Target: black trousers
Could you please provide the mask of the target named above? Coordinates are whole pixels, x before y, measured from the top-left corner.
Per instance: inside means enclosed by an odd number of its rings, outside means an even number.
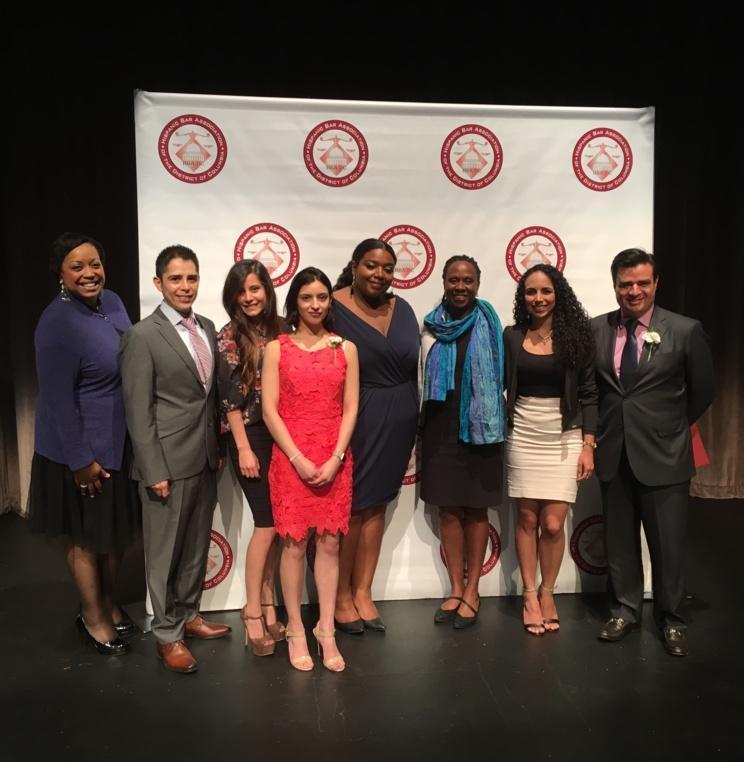
[[[653,487],[641,484],[634,476],[624,450],[617,471],[612,480],[600,483],[602,493],[608,573],[609,606],[611,615],[636,623],[640,621],[644,584],[641,551],[640,527],[643,526],[649,548],[652,570],[652,584],[655,622],[660,628],[670,625],[684,627],[685,623],[680,611],[684,590],[683,568],[684,562],[684,547],[689,495],[689,480],[678,484]]]

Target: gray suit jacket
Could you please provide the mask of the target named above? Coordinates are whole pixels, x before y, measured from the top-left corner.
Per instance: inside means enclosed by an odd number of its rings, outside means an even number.
[[[127,423],[134,450],[132,477],[149,486],[164,480],[178,480],[199,474],[206,466],[216,470],[219,460],[217,421],[216,383],[214,373],[207,393],[199,378],[197,368],[187,348],[174,327],[159,309],[127,331],[121,343],[121,371]],[[214,323],[196,314],[197,320],[211,340],[215,367],[217,360]]]
[[[608,481],[616,474],[624,444],[630,466],[636,478],[643,484],[650,486],[672,485],[687,481],[695,472],[692,453],[689,426],[699,418],[712,401],[714,393],[714,373],[711,353],[706,336],[699,322],[656,306],[649,326],[661,336],[661,343],[653,348],[651,354],[643,347],[637,373],[633,384],[627,390],[622,386],[614,370],[614,352],[618,321],[621,315],[619,310],[594,318],[592,324],[597,348],[596,379],[599,390],[599,422],[597,434],[596,471],[599,480]]]

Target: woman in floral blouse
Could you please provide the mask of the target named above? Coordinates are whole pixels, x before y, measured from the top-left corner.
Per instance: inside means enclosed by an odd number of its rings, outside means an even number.
[[[235,473],[248,502],[253,516],[254,532],[247,549],[245,574],[247,602],[242,612],[246,635],[246,646],[251,642],[254,655],[261,656],[273,654],[276,643],[285,638],[285,626],[277,620],[273,602],[277,547],[269,490],[268,476],[273,440],[263,422],[261,404],[261,372],[265,345],[283,332],[283,323],[277,315],[275,294],[269,273],[261,263],[255,260],[244,260],[235,264],[227,274],[223,290],[223,305],[231,320],[218,333],[218,386],[222,417],[221,426]]]

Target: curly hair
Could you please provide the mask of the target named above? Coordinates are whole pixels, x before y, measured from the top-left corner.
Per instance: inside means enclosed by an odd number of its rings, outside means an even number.
[[[277,315],[276,298],[270,275],[262,263],[256,260],[249,259],[236,262],[228,272],[224,285],[222,298],[223,306],[229,316],[238,347],[240,360],[240,379],[246,389],[252,389],[256,382],[259,350],[254,325],[243,312],[238,302],[246,277],[253,273],[264,288],[266,300],[260,320],[267,340],[272,340],[285,330],[282,319]]]
[[[525,296],[525,283],[529,276],[536,272],[543,272],[552,282],[555,294],[555,305],[553,313],[552,326],[553,347],[556,357],[563,366],[572,368],[578,365],[582,356],[594,351],[594,339],[588,314],[576,297],[572,288],[562,273],[551,265],[537,264],[526,271],[520,279],[515,293],[513,314],[515,325],[530,327],[531,318],[527,310]]]

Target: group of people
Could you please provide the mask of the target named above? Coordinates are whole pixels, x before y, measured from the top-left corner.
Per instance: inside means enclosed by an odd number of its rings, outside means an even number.
[[[254,528],[246,553],[245,643],[258,656],[268,656],[286,639],[291,667],[305,672],[314,668],[300,611],[307,544],[312,543],[320,616],[312,631],[324,667],[337,673],[346,667],[334,634],[386,630],[371,594],[382,542],[386,508],[399,490],[417,434],[421,435],[421,498],[439,508],[440,535],[450,582],[449,596],[435,610],[434,621],[462,629],[476,623],[480,607],[478,585],[488,540],[487,508],[502,502],[502,465],[517,509],[516,548],[523,585],[523,625],[528,635],[541,636],[561,628],[554,593],[565,545],[565,520],[580,483],[596,472],[600,480],[605,520],[610,616],[598,637],[617,642],[639,626],[643,593],[639,525],[645,528],[652,562],[655,618],[669,654],[687,655],[686,627],[680,609],[683,596],[682,555],[689,480],[694,472],[688,428],[713,400],[712,359],[700,323],[654,305],[658,276],[653,255],[631,248],[617,255],[610,267],[619,310],[590,320],[561,271],[539,263],[521,276],[514,299],[514,324],[504,330],[491,303],[478,297],[481,270],[473,257],[454,255],[444,264],[442,301],[424,319],[422,332],[410,304],[390,291],[397,259],[389,243],[370,238],[359,243],[335,285],[316,267],[301,269],[290,285],[281,317],[270,275],[258,260],[237,261],[226,276],[222,302],[230,321],[220,330],[192,309],[199,290],[199,259],[187,246],[169,246],[156,257],[154,284],[163,300],[154,312],[132,327],[119,297],[105,288],[104,249],[87,235],[64,234],[53,245],[52,265],[61,290],[42,316],[35,334],[39,391],[29,507],[32,529],[67,537],[67,560],[81,600],[76,623],[83,637],[102,654],[125,654],[134,625],[115,603],[118,558],[136,530],[141,506],[147,580],[158,655],[167,669],[187,674],[198,668],[184,638],[221,638],[231,629],[199,614],[221,453],[227,454],[252,513]],[[274,601],[278,565],[287,623],[279,621]]]

